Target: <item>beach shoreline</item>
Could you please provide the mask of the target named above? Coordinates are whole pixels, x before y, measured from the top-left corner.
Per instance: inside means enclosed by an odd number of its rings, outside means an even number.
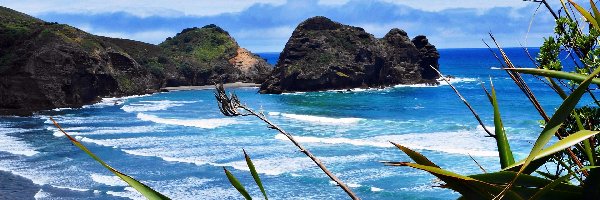
[[[204,85],[200,86],[184,86],[170,87],[166,87],[159,89],[162,91],[178,91],[197,90],[202,90],[213,89],[216,87],[213,85]],[[237,82],[233,83],[226,83],[222,85],[226,88],[232,88],[251,87],[260,87],[261,84],[251,83],[240,82]]]

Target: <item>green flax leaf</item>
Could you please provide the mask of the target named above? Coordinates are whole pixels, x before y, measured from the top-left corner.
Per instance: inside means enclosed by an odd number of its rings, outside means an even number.
[[[526,68],[508,68],[505,70],[513,70],[522,73],[547,77],[570,80],[576,82],[583,82],[587,77],[587,76],[579,74],[560,71],[550,70],[546,69]],[[591,82],[591,83],[600,85],[600,78],[593,78]]]
[[[234,188],[247,200],[251,200],[252,198],[243,186],[235,176],[228,171],[224,166],[223,168],[225,173],[228,179]]]
[[[515,161],[506,134],[502,121],[496,96],[496,92],[492,82],[491,87],[491,103],[493,107],[494,113],[495,137],[499,154],[501,167],[503,168],[515,163]]]
[[[582,130],[584,131],[579,131],[566,137],[550,146],[538,152],[537,154],[533,155],[533,161],[549,156],[555,153],[563,150],[578,143],[591,137],[599,133],[600,131],[596,131]],[[503,169],[505,171],[515,171],[523,166],[526,160],[522,160],[514,164]]]
[[[600,28],[596,20],[588,11],[571,0],[569,0],[569,4],[570,2],[580,14],[591,24],[592,24],[592,26],[596,28]]]
[[[73,144],[82,150],[91,157],[107,169],[127,183],[139,192],[145,197],[152,200],[160,200],[169,199],[169,198],[154,190],[148,186],[121,172],[117,170],[110,166],[93,153],[82,144],[74,138],[65,132],[56,121],[52,118],[50,118],[54,124]]]
[[[262,182],[256,170],[254,165],[251,160],[249,156],[246,152],[247,151],[243,150],[246,162],[255,181],[261,192],[266,200],[268,200],[268,198],[265,190],[262,184]]]

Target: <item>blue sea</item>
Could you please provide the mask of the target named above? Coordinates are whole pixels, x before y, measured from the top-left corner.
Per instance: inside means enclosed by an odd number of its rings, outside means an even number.
[[[138,179],[160,192],[174,199],[243,199],[226,179],[223,168],[227,168],[243,183],[253,196],[260,198],[261,194],[255,185],[244,160],[242,148],[248,152],[260,174],[270,199],[347,199],[346,194],[332,183],[325,174],[287,139],[254,117],[225,117],[220,113],[211,90],[178,91],[120,98],[104,98],[101,102],[78,109],[58,109],[42,112],[30,117],[0,117],[0,169],[30,179],[42,188],[35,196],[39,199],[141,199],[140,195],[76,147],[52,125],[48,117],[54,117],[66,131],[115,168]],[[460,194],[437,187],[441,182],[428,173],[407,167],[386,167],[378,161],[411,161],[408,157],[388,142],[395,142],[421,152],[441,167],[460,174],[481,174],[481,169],[470,159],[469,154],[488,171],[499,170],[495,141],[488,137],[462,102],[446,83],[438,86],[416,85],[400,85],[383,89],[362,89],[270,95],[258,94],[258,88],[242,88],[232,89],[246,105],[264,113],[268,118],[296,137],[298,141],[323,161],[330,170],[346,183],[363,199],[456,199]],[[515,156],[520,159],[526,156],[541,129],[537,112],[500,66],[488,49],[441,49],[440,67],[443,74],[455,76],[452,82],[471,104],[489,127],[493,130],[493,117],[492,108],[481,86],[493,83],[497,91],[503,120]],[[535,77],[524,77],[548,113],[552,113],[561,102],[560,98]],[[532,63],[521,48],[511,48],[506,50],[516,66],[533,67]],[[279,53],[259,54],[273,64]],[[538,50],[532,49],[534,56]]]

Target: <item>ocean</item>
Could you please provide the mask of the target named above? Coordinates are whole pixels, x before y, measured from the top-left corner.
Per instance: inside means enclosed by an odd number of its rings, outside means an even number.
[[[260,174],[270,199],[347,199],[346,194],[332,183],[323,172],[289,141],[254,117],[225,117],[220,113],[211,90],[178,91],[120,98],[104,98],[101,102],[78,109],[58,109],[42,112],[30,117],[0,117],[0,170],[31,180],[37,186],[12,187],[13,193],[0,194],[0,198],[17,199],[20,189],[27,192],[35,188],[35,199],[141,199],[140,195],[76,147],[53,126],[48,117],[54,117],[66,131],[115,168],[134,177],[173,199],[242,199],[223,174],[223,166],[231,171],[256,198],[261,196],[245,164],[242,149],[248,152]],[[438,86],[416,85],[400,85],[383,89],[362,89],[270,95],[258,94],[258,88],[242,88],[232,89],[246,105],[264,113],[271,120],[296,137],[298,141],[323,161],[330,170],[346,183],[363,199],[457,199],[459,194],[436,186],[440,182],[428,173],[407,167],[386,167],[378,161],[412,161],[388,142],[395,142],[421,152],[441,167],[460,174],[482,173],[479,167],[470,159],[469,154],[488,171],[500,170],[495,141],[488,137],[465,106],[446,83]],[[493,129],[493,110],[481,86],[493,83],[497,91],[501,112],[511,146],[517,159],[525,158],[540,131],[539,116],[537,112],[500,66],[488,49],[441,49],[440,68],[444,74],[456,77],[451,81],[471,104],[489,127]],[[562,100],[535,77],[524,75],[527,82],[548,113],[552,113]],[[507,52],[517,66],[532,67],[532,63],[521,48],[507,48]],[[273,64],[279,53],[259,54]],[[0,187],[0,192],[6,190],[4,182]],[[534,56],[538,49],[531,49]]]

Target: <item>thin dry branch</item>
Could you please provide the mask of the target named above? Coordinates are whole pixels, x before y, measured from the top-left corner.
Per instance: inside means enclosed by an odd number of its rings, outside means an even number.
[[[438,74],[454,91],[468,108],[481,126],[488,135],[490,137],[495,137],[495,133],[494,135],[491,131],[489,131],[479,116],[468,102],[460,93],[448,80],[441,72],[430,65],[431,68],[438,73]]]
[[[487,171],[481,166],[483,165],[480,165],[469,153],[468,155],[475,163],[483,172],[483,173],[487,173]]]
[[[284,130],[280,127],[268,120],[264,114],[255,112],[254,110],[244,105],[242,105],[236,95],[232,93],[229,95],[232,97],[228,97],[224,88],[222,84],[218,84],[216,87],[215,96],[219,104],[219,108],[225,116],[255,116],[267,124],[268,124],[269,128],[274,129],[288,138],[295,146],[299,148],[300,152],[304,153],[308,157],[334,182],[345,191],[350,198],[356,200],[360,199],[351,189],[336,176],[326,168],[326,166],[315,156],[309,150],[305,148],[289,133]],[[243,113],[239,111],[245,111]]]

